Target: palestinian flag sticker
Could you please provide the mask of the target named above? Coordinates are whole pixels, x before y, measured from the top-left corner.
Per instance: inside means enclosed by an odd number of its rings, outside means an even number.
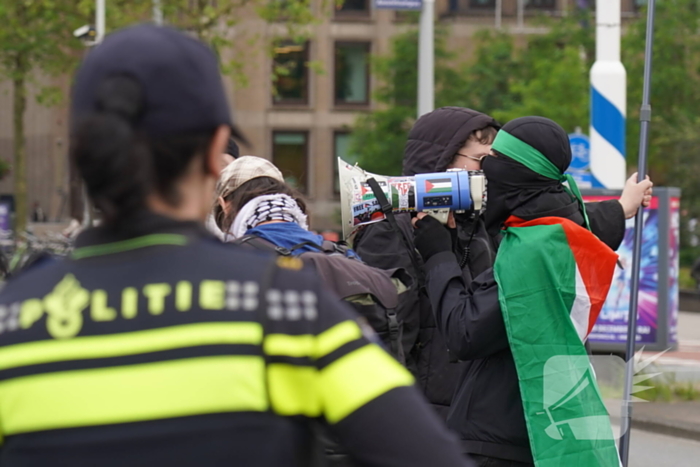
[[[425,194],[452,193],[452,180],[448,178],[442,179],[434,179],[425,181]]]

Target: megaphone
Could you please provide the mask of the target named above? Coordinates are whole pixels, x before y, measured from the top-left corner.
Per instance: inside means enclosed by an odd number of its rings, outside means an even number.
[[[482,171],[468,171],[460,169],[449,170],[445,172],[422,174],[411,176],[391,177],[370,173],[356,165],[352,165],[338,158],[343,236],[346,240],[359,227],[384,220],[385,216],[378,199],[369,183],[369,179],[374,179],[386,198],[391,203],[393,212],[425,212],[446,224],[450,211],[461,212],[479,212],[484,208],[486,196],[486,180]]]

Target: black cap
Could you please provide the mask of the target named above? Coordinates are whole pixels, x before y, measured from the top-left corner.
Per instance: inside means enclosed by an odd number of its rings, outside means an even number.
[[[141,85],[144,99],[143,111],[135,126],[148,134],[160,135],[213,129],[221,125],[230,125],[234,136],[242,136],[233,126],[228,104],[215,54],[203,43],[173,28],[150,25],[139,25],[118,31],[109,35],[89,53],[78,70],[72,93],[73,122],[97,110],[97,91],[105,78],[118,75],[130,76]]]

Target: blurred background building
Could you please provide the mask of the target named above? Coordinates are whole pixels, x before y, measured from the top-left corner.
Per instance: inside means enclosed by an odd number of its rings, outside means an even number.
[[[314,24],[308,42],[276,45],[273,54],[260,53],[248,40],[237,41],[237,54],[245,59],[243,72],[249,83],[244,87],[234,87],[230,78],[226,78],[235,119],[250,141],[251,147],[241,147],[241,153],[258,155],[272,160],[292,183],[309,198],[313,225],[317,230],[336,229],[339,223],[337,168],[335,162],[337,156],[353,163],[357,157],[350,152],[349,136],[356,118],[376,108],[371,95],[377,83],[370,70],[370,56],[388,54],[392,37],[415,26],[406,12],[374,9],[372,0],[348,0]],[[51,221],[62,221],[71,217],[70,172],[67,160],[68,115],[66,102],[54,107],[41,106],[32,96],[25,114],[26,129],[29,207],[39,206]],[[436,18],[448,31],[447,45],[463,59],[468,59],[472,49],[470,39],[477,30],[497,27],[521,37],[544,32],[532,21],[537,15],[565,16],[575,8],[594,8],[595,0],[525,0],[519,9],[517,0],[436,0]],[[12,112],[0,110],[0,158],[11,163],[13,157]],[[279,35],[279,28],[256,17],[246,22],[246,37]],[[636,17],[645,0],[622,0],[623,17]],[[0,109],[9,109],[13,98],[12,83],[1,83],[0,88]],[[0,182],[0,195],[12,195],[13,177],[5,176]],[[67,93],[71,79],[65,76],[49,81]],[[73,189],[73,215],[77,214],[79,190]],[[47,84],[47,79],[37,76],[36,83]],[[273,70],[285,70],[272,79]]]

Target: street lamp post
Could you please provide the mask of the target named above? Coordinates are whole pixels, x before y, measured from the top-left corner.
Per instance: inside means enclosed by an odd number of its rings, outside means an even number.
[[[161,0],[153,0],[153,19],[155,24],[159,26],[163,26],[163,15],[161,3]]]
[[[423,0],[422,5],[422,11],[420,21],[419,44],[418,88],[418,117],[419,117],[434,110],[434,14],[435,0]]]
[[[96,19],[95,30],[96,32],[95,43],[98,44],[103,40],[105,34],[106,14],[106,6],[105,4],[106,0],[96,0]]]

